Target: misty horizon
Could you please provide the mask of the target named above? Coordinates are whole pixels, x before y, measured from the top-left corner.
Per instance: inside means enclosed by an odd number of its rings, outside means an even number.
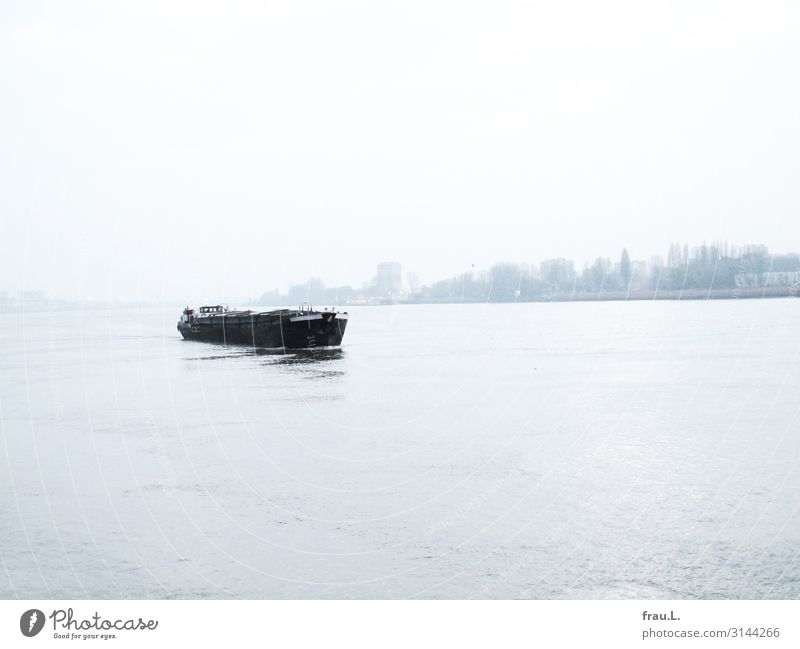
[[[438,2],[396,4],[272,3],[264,6],[122,2],[109,5],[32,4],[0,8],[0,72],[9,101],[0,105],[0,291],[42,290],[53,296],[158,300],[223,295],[236,300],[318,276],[331,285],[359,285],[370,278],[378,261],[395,259],[426,283],[498,262],[570,257],[581,267],[599,255],[615,259],[624,244],[637,259],[663,253],[667,241],[756,241],[778,251],[800,249],[800,197],[792,185],[798,174],[800,91],[795,81],[800,6],[771,1],[748,8],[721,2],[675,3],[494,3],[491,8]]]
[[[613,273],[613,268],[620,265],[620,256],[627,255],[629,263],[641,266],[640,273],[649,274],[660,269],[684,265],[701,255],[713,255],[720,260],[734,260],[755,252],[768,260],[761,272],[769,272],[773,260],[778,260],[780,272],[800,273],[800,253],[793,251],[777,252],[760,243],[738,245],[723,241],[703,242],[697,245],[681,242],[673,242],[662,252],[644,257],[631,254],[627,247],[622,247],[617,258],[601,255],[580,264],[570,257],[547,257],[539,261],[523,261],[497,260],[485,267],[472,264],[451,275],[423,282],[412,268],[406,268],[401,261],[393,260],[378,263],[370,276],[355,284],[332,284],[324,277],[314,276],[292,281],[285,287],[266,286],[261,292],[253,295],[209,295],[171,296],[155,299],[144,296],[134,300],[114,295],[90,296],[68,295],[54,295],[39,287],[28,287],[13,292],[0,285],[0,306],[11,299],[23,300],[25,295],[34,301],[44,299],[68,302],[149,303],[191,303],[236,302],[247,304],[293,304],[306,301],[319,303],[324,301],[310,295],[298,298],[299,294],[315,285],[320,290],[336,291],[343,290],[364,294],[380,285],[380,265],[397,266],[397,287],[393,290],[379,290],[375,295],[383,296],[420,293],[468,274],[477,278],[489,276],[502,267],[513,267],[539,278],[545,274],[544,267],[553,263],[567,262],[576,281],[591,272],[599,265],[605,267],[604,273]],[[340,303],[345,304],[346,300],[331,300],[331,304]]]

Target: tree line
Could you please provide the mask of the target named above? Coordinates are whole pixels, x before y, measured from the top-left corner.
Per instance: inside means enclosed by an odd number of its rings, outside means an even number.
[[[730,246],[723,241],[689,249],[687,244],[671,244],[665,259],[658,256],[646,261],[633,261],[626,247],[622,250],[618,262],[601,256],[578,272],[570,259],[549,259],[538,265],[519,264],[506,262],[495,264],[483,272],[470,271],[423,287],[415,296],[417,301],[460,301],[501,302],[539,300],[566,294],[649,291],[702,290],[754,288],[776,283],[794,283],[800,280],[800,254],[771,255],[765,246],[752,245],[739,248]]]

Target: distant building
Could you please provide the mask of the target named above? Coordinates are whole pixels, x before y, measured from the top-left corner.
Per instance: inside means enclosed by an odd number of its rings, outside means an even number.
[[[20,298],[23,303],[40,303],[46,300],[44,291],[38,290],[26,290],[20,292]]]
[[[627,287],[631,290],[638,290],[642,288],[647,279],[648,267],[648,263],[643,260],[629,260],[629,283]],[[612,274],[619,279],[621,284],[624,283],[622,263],[616,261],[613,265]]]
[[[259,305],[271,306],[275,306],[283,304],[279,291],[276,289],[271,291],[268,291],[261,295],[258,301]]]
[[[400,263],[394,262],[381,262],[377,267],[377,272],[375,286],[378,295],[383,296],[389,296],[398,295],[402,290],[402,267]]]
[[[633,290],[639,290],[643,288],[647,280],[648,274],[648,265],[646,261],[642,260],[631,260],[631,284],[630,288]]]
[[[350,286],[340,286],[325,289],[325,297],[324,299],[325,305],[331,306],[348,304],[355,296],[357,292]]]
[[[734,277],[734,283],[736,288],[757,288],[761,286],[761,275],[758,273],[736,273]]]
[[[557,287],[562,290],[571,290],[575,282],[576,276],[573,260],[561,258],[548,259],[540,263],[540,274],[541,280],[553,287]]]
[[[782,271],[780,272],[741,272],[735,274],[734,280],[736,288],[752,288],[777,287],[800,286],[800,271]]]
[[[287,295],[289,304],[294,305],[299,305],[303,303],[308,303],[312,305],[325,301],[325,288],[322,279],[315,277],[309,279],[303,284],[291,286]]]
[[[751,244],[742,247],[741,252],[742,255],[753,256],[761,256],[766,257],[769,253],[768,247],[764,245],[758,244]]]
[[[763,273],[763,281],[765,286],[795,286],[800,284],[800,271],[789,271],[785,272],[769,272]]]
[[[416,273],[411,272],[406,274],[406,283],[411,293],[415,293],[419,292],[421,285],[419,278]]]

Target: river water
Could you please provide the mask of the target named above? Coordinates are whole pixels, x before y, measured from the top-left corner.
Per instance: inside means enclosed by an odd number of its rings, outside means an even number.
[[[800,590],[800,299],[699,302],[632,302],[392,306],[353,309],[342,350],[282,354],[182,341],[174,328],[181,308],[0,314],[0,598],[798,598]]]

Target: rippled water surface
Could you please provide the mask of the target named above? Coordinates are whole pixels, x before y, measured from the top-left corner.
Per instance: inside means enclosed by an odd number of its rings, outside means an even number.
[[[180,309],[0,314],[0,433],[0,596],[28,598],[630,598],[797,598],[800,592],[800,299],[703,302],[403,306],[354,309],[342,350],[307,353],[265,353],[181,340],[174,327]]]

